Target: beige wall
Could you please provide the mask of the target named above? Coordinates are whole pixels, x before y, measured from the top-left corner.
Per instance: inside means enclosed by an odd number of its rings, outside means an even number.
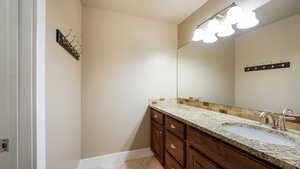
[[[182,47],[192,40],[193,31],[197,25],[201,23],[207,19],[212,16],[217,12],[221,10],[225,7],[229,5],[234,1],[231,0],[208,0],[208,2],[202,6],[190,16],[183,21],[183,22],[178,25],[178,48]]]
[[[46,3],[46,99],[46,161],[47,169],[73,169],[77,168],[81,152],[80,148],[81,132],[81,61],[77,61],[61,47],[57,44],[55,38],[56,28],[60,28],[67,29],[72,28],[74,32],[81,33],[81,5],[79,0],[47,0]]]
[[[85,47],[83,61],[83,84],[82,95],[83,110],[82,127],[83,132],[82,143],[82,157],[84,158],[117,152],[142,148],[149,147],[150,137],[150,120],[149,116],[146,112],[148,99],[152,98],[169,97],[176,97],[176,63],[177,29],[175,25],[114,12],[93,9],[91,8],[84,8],[83,13],[83,40]]]
[[[207,44],[200,42],[194,42],[187,45],[179,49],[178,56],[178,63],[179,67],[178,72],[178,96],[183,98],[194,97],[198,97],[205,101],[222,104],[233,105],[234,103],[234,85],[235,87],[234,78],[235,65],[234,39],[227,38],[226,40],[219,40],[217,43]]]
[[[300,98],[299,92],[300,82],[299,76],[300,72],[300,22],[300,14],[299,14],[275,23],[259,28],[254,31],[244,34],[236,38],[236,88],[235,93],[236,105],[246,107],[279,112],[286,106],[296,110],[296,112],[300,114],[300,106],[299,102]],[[249,65],[254,65],[273,62],[274,63],[282,61],[291,61],[291,69],[282,69],[245,73],[243,70],[244,66]]]

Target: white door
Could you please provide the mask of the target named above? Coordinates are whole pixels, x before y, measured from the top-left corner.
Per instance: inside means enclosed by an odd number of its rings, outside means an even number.
[[[18,169],[18,151],[17,147],[18,143],[17,132],[18,127],[17,123],[18,115],[18,0],[0,0],[0,169]]]

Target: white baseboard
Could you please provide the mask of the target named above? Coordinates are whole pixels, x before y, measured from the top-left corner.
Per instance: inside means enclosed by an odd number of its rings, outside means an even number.
[[[106,164],[113,164],[125,162],[125,161],[135,159],[146,157],[153,156],[153,154],[150,148],[143,148],[145,149],[141,149],[130,151],[120,152],[96,157],[84,159],[80,160],[79,168],[77,169],[89,169],[93,168]]]

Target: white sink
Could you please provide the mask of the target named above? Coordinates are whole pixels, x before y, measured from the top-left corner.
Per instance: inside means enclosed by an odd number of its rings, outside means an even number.
[[[282,133],[266,128],[244,124],[235,123],[233,124],[223,124],[223,130],[227,131],[234,134],[250,139],[260,141],[266,143],[284,146],[296,146],[296,143],[290,138]]]

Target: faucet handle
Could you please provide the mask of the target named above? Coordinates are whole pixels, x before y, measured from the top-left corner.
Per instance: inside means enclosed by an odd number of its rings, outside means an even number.
[[[290,115],[294,114],[294,111],[293,110],[289,108],[285,108],[282,113],[282,115],[286,116],[284,115]]]
[[[261,123],[266,124],[267,122],[267,113],[263,111],[262,112],[258,112],[260,113],[259,116],[261,119]]]
[[[258,115],[262,118],[266,116],[266,112],[263,111],[258,113],[261,115]]]
[[[287,119],[293,119],[290,117],[286,117],[289,115],[294,114],[294,111],[292,109],[286,108],[285,108],[282,113],[280,117],[279,118],[278,125],[279,129],[284,131],[288,130],[286,128],[286,124],[285,124]]]

